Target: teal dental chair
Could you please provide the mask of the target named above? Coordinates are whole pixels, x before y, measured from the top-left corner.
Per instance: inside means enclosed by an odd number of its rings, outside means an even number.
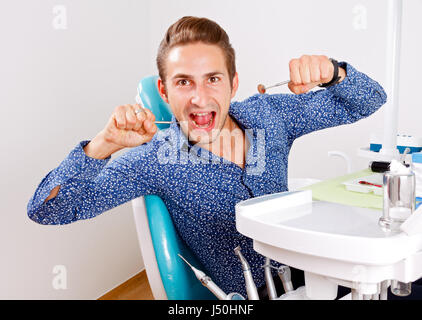
[[[179,253],[189,261],[195,267],[208,273],[179,236],[174,226],[170,215],[162,199],[154,194],[132,200],[132,204],[137,232],[147,275],[154,298],[158,300],[215,300],[216,298],[209,290],[202,285],[191,270],[179,257]],[[157,82],[159,76],[151,76],[140,81],[136,98],[137,102],[142,102],[143,106],[151,110],[155,116],[157,121],[171,121],[172,114],[168,104],[164,102],[158,92]],[[159,130],[166,129],[170,125],[164,124],[156,124]]]

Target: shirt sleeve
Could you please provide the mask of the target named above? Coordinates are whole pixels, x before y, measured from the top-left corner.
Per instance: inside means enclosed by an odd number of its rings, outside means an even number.
[[[380,84],[357,70],[348,63],[342,62],[339,65],[345,69],[347,74],[344,80],[340,83],[330,87],[300,95],[290,94],[265,95],[266,104],[270,106],[273,114],[283,121],[283,124],[288,134],[288,138],[292,141],[301,136],[311,132],[340,125],[353,123],[372,114],[382,106],[386,102],[387,96]]]
[[[110,156],[104,160],[91,158],[86,155],[82,148],[91,141],[81,141],[57,167],[48,173],[38,186],[34,194],[29,201],[27,207],[27,213],[30,219],[40,224],[67,224],[79,220],[92,218],[117,206],[140,196],[156,193],[159,187],[155,176],[157,168],[151,165],[153,161],[148,161],[153,145],[149,143],[132,149],[112,161]],[[61,186],[57,196],[43,203],[51,192],[57,185]]]

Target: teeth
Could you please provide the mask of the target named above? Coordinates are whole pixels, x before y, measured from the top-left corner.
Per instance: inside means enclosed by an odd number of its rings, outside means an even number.
[[[213,119],[211,119],[208,123],[204,125],[201,125],[197,124],[193,119],[192,121],[196,127],[201,128],[206,128],[210,126],[212,122]]]
[[[204,116],[209,114],[211,112],[206,112],[208,113],[193,113],[193,115],[198,116]]]

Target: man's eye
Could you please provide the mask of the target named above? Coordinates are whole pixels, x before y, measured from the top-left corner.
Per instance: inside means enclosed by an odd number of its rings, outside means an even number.
[[[185,86],[190,84],[189,80],[183,79],[180,80],[176,83],[181,86]]]
[[[220,79],[218,77],[212,76],[214,77],[210,77],[209,80],[211,83],[215,83],[219,81]]]

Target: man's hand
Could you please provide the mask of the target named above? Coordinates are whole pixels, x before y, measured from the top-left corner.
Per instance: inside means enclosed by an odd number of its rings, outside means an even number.
[[[333,64],[328,57],[321,55],[304,55],[298,59],[292,59],[289,64],[290,74],[290,81],[288,86],[291,91],[296,94],[300,94],[305,93],[322,83],[327,83],[332,80],[334,73],[334,68]],[[340,82],[345,78],[346,74],[345,70],[340,67],[339,70]]]
[[[157,128],[154,122],[156,118],[149,109],[142,109],[146,112],[135,113],[139,109],[143,108],[139,105],[123,105],[117,107],[105,127],[84,149],[85,153],[90,157],[98,159],[104,159],[116,152],[127,147],[135,147],[150,141],[156,133]]]

